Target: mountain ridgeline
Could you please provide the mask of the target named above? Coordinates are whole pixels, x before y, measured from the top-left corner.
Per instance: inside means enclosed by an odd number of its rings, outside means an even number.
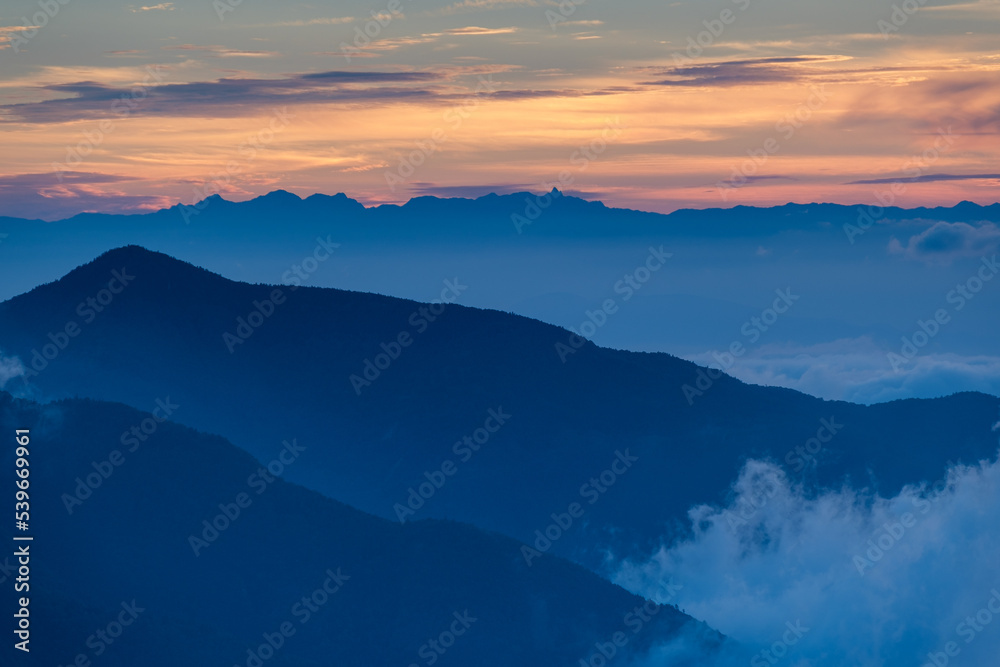
[[[230,202],[217,195],[191,205],[180,204],[145,214],[83,213],[68,219],[49,222],[0,216],[0,234],[4,234],[5,262],[11,269],[8,297],[90,260],[111,247],[138,245],[222,270],[237,270],[250,262],[260,271],[280,256],[301,256],[303,245],[318,237],[329,238],[359,253],[424,246],[443,251],[456,248],[523,251],[528,246],[558,242],[625,242],[638,246],[706,240],[713,242],[756,241],[768,246],[776,236],[804,234],[817,242],[809,244],[814,258],[860,247],[884,249],[895,236],[918,232],[937,221],[977,224],[1000,221],[1000,204],[982,206],[965,201],[953,207],[907,209],[811,203],[766,207],[737,206],[729,209],[681,210],[666,214],[614,208],[559,192],[491,194],[474,199],[417,197],[402,205],[365,206],[348,196],[315,194],[304,199],[281,189],[245,202]]]
[[[550,557],[526,564],[517,541],[453,522],[425,521],[403,526],[364,513],[281,479],[280,472],[311,452],[290,439],[279,454],[259,462],[221,438],[205,435],[165,420],[168,403],[148,414],[119,404],[77,399],[41,405],[0,392],[0,427],[4,433],[29,432],[32,510],[30,591],[32,627],[30,650],[18,664],[146,666],[204,665],[269,666],[372,665],[578,665],[621,632],[629,641],[615,651],[631,660],[681,638],[695,655],[710,655],[727,644],[720,635],[673,608],[645,602],[573,563]],[[14,447],[4,447],[1,464],[14,471]],[[128,433],[146,433],[140,445],[126,447]],[[5,608],[13,608],[13,586],[4,586]],[[0,558],[5,573],[16,558]]]
[[[806,486],[837,486],[845,480],[890,494],[908,483],[938,479],[949,461],[973,462],[994,455],[998,398],[972,392],[934,400],[909,400],[869,406],[819,400],[790,390],[752,386],[665,354],[634,353],[600,348],[554,326],[506,313],[330,289],[236,283],[167,256],[132,246],[111,251],[59,280],[0,304],[0,350],[21,359],[28,373],[7,385],[12,392],[42,398],[84,397],[118,402],[148,411],[164,400],[175,406],[171,419],[227,438],[262,461],[272,460],[291,437],[307,448],[300,464],[288,467],[286,478],[370,513],[407,525],[421,519],[453,519],[516,538],[542,555],[559,554],[600,572],[608,557],[643,553],[687,529],[687,509],[698,503],[722,503],[746,458],[772,458]]]

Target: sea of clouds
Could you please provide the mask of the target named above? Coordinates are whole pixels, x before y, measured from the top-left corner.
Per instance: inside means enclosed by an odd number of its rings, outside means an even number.
[[[732,501],[725,507],[700,506],[690,509],[691,536],[662,547],[644,559],[619,562],[613,577],[616,582],[634,592],[656,599],[663,582],[671,579],[682,586],[674,604],[738,642],[741,649],[717,658],[717,665],[857,666],[996,665],[1000,646],[1000,464],[995,460],[950,467],[936,483],[909,486],[890,499],[850,487],[809,492],[773,462],[750,460],[733,486]],[[649,655],[648,665],[688,652],[685,638]]]

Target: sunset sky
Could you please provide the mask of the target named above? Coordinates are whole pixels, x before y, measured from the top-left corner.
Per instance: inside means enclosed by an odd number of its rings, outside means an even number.
[[[895,201],[906,206],[996,202],[1000,151],[1000,1],[909,1],[895,10],[890,0],[719,0],[700,2],[629,2],[537,0],[377,0],[301,3],[188,0],[146,5],[109,0],[69,0],[49,19],[36,1],[10,0],[0,8],[0,133],[0,204],[4,215],[53,219],[84,211],[150,210],[214,194],[241,201],[281,187],[301,195],[344,192],[366,204],[402,202],[419,195],[460,196],[556,188],[617,206],[665,212],[680,208],[804,202],[873,203],[897,181]]]

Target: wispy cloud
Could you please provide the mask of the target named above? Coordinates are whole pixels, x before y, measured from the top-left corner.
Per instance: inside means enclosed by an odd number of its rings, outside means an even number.
[[[464,0],[464,1],[453,4],[439,10],[435,13],[446,15],[468,12],[497,10],[513,7],[534,7],[539,5],[535,0]]]
[[[7,191],[17,189],[28,189],[43,190],[47,188],[53,188],[64,185],[97,184],[115,183],[134,180],[139,180],[133,177],[93,172],[75,172],[69,171],[62,173],[61,177],[54,173],[30,173],[7,175],[0,175],[0,190]]]
[[[148,6],[130,7],[131,12],[160,11],[172,11],[176,8],[173,2],[168,2],[164,3]]]
[[[279,53],[266,51],[251,51],[234,49],[217,45],[204,45],[185,44],[164,47],[164,50],[169,50],[199,52],[207,54],[214,57],[249,57],[253,58],[276,57],[280,55]]]
[[[25,369],[19,358],[15,357],[9,357],[5,355],[0,350],[0,390],[4,389],[5,385],[11,380],[24,375]]]
[[[952,13],[960,15],[964,15],[977,14],[990,16],[995,18],[1000,7],[1000,0],[974,0],[970,2],[960,2],[938,5],[930,5],[923,8],[924,11],[942,13]]]
[[[326,18],[319,18],[304,20],[285,21],[273,24],[274,26],[283,27],[300,27],[322,25],[337,25],[351,23],[358,19],[354,17],[328,17]]]
[[[147,86],[142,103],[132,110],[131,117],[171,116],[176,117],[244,117],[264,113],[276,107],[311,104],[367,105],[422,101],[427,104],[444,104],[468,100],[470,87],[458,82],[461,77],[477,76],[516,69],[511,65],[470,65],[446,67],[423,71],[330,71],[293,75],[280,78],[233,78]],[[108,85],[89,80],[76,80],[70,82],[35,86],[35,97],[55,95],[59,97],[42,101],[0,105],[0,123],[62,123],[81,120],[107,118],[113,111],[113,104],[130,94],[132,82]],[[513,88],[499,90],[492,96],[497,99],[514,100],[612,95],[614,90],[535,89]]]
[[[370,52],[372,51],[359,51],[351,53],[351,58],[373,58],[380,57],[381,54]],[[343,51],[321,51],[315,52],[312,55],[343,58],[344,54]]]
[[[830,58],[821,56],[787,56],[717,62],[683,67],[676,67],[661,71],[665,78],[644,82],[647,85],[689,87],[723,87],[753,84],[795,82],[803,77],[802,65],[828,62]]]
[[[893,351],[892,344],[898,345],[898,337],[890,343],[879,342],[868,336],[845,338],[811,345],[787,343],[768,344],[748,353],[728,372],[742,381],[753,384],[784,387],[827,399],[869,404],[915,397],[945,396],[961,391],[975,390],[1000,396],[1000,356],[985,356],[929,353],[916,356],[903,373],[897,373],[887,361],[887,353]],[[715,362],[710,354],[685,355],[689,360],[706,365]]]
[[[926,182],[949,181],[978,180],[1000,180],[1000,174],[994,173],[988,173],[984,174],[932,174],[922,175],[910,178],[906,177],[884,178],[854,181],[846,184],[851,185],[884,184],[889,184],[899,182]]]
[[[517,27],[494,28],[487,28],[475,26],[445,30],[445,34],[462,36],[481,35],[512,34],[518,31]]]
[[[0,29],[0,50],[7,48],[10,48],[10,43],[12,39],[12,35],[15,33],[22,32],[29,30],[30,28],[26,26],[2,26]]]
[[[443,33],[429,33],[416,36],[373,40],[369,45],[363,46],[359,52],[352,52],[351,57],[372,57],[376,56],[371,52],[385,52],[392,51],[411,46],[430,43],[438,40],[442,37]],[[343,51],[338,51],[331,54],[343,57]]]
[[[363,72],[329,71],[275,79],[226,78],[213,81],[166,84],[150,87],[146,99],[133,111],[132,116],[247,116],[275,106],[335,102],[347,103],[379,100],[385,102],[449,96],[449,92],[434,86],[447,80],[446,72]],[[47,85],[39,88],[65,97],[32,103],[12,104],[0,107],[9,117],[6,122],[55,123],[107,117],[114,102],[129,94],[129,86],[119,87],[86,81]]]
[[[337,170],[343,173],[361,173],[385,168],[389,166],[389,163],[381,161],[344,168]]]
[[[638,70],[663,78],[643,83],[654,86],[703,87],[707,88],[806,82],[840,84],[881,84],[889,86],[908,85],[926,80],[929,76],[952,72],[964,72],[969,69],[965,64],[954,62],[943,64],[885,65],[851,68],[837,65],[854,59],[844,55],[797,55],[793,56],[778,56],[709,62],[700,64],[666,68],[658,67],[645,67]],[[974,88],[977,82],[971,81],[966,84]]]
[[[446,198],[478,198],[492,194],[503,195],[521,192],[528,192],[533,189],[537,189],[537,185],[515,184],[475,185],[451,186],[420,182],[412,185],[409,190],[416,196],[432,196]]]
[[[949,262],[958,257],[976,257],[1000,252],[1000,229],[993,222],[975,226],[960,222],[954,223],[938,222],[920,234],[911,237],[904,245],[896,239],[891,240],[889,248],[890,252],[903,255],[908,258],[936,262]]]
[[[0,175],[0,198],[3,202],[4,215],[34,219],[54,220],[63,219],[85,211],[118,212],[152,211],[172,205],[174,201],[162,196],[131,195],[121,190],[118,185],[141,180],[135,177],[92,172],[62,172],[61,177],[54,173],[33,173],[10,175]]]

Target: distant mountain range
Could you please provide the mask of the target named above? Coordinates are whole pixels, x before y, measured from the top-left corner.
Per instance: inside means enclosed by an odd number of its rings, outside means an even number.
[[[600,348],[556,327],[505,313],[449,305],[440,307],[375,295],[327,289],[241,284],[138,246],[110,251],[57,281],[0,304],[0,350],[23,360],[30,377],[10,381],[9,390],[43,398],[82,397],[119,402],[147,410],[168,399],[178,406],[172,420],[223,435],[264,462],[275,457],[288,437],[309,447],[301,465],[289,470],[286,477],[357,508],[393,520],[454,519],[508,535],[541,551],[566,556],[599,572],[608,557],[646,551],[668,536],[684,533],[691,505],[723,502],[740,466],[749,457],[772,457],[803,483],[836,486],[845,479],[892,494],[907,483],[937,479],[948,461],[975,462],[995,453],[994,425],[1000,398],[970,392],[940,399],[899,401],[869,407],[816,399],[793,391],[748,385],[665,354],[640,354]]]
[[[276,284],[289,281],[428,301],[441,291],[442,281],[458,278],[469,287],[460,303],[517,313],[565,328],[580,328],[588,312],[614,294],[615,284],[642,264],[652,248],[671,258],[591,339],[605,347],[670,353],[699,363],[741,337],[741,325],[769,304],[775,289],[791,289],[803,298],[729,373],[744,380],[788,387],[827,398],[866,403],[976,390],[1000,396],[1000,361],[991,335],[1000,312],[1000,292],[991,285],[907,366],[912,373],[898,375],[885,361],[921,320],[947,304],[944,296],[969,279],[1000,250],[1000,204],[985,206],[964,202],[953,207],[906,209],[873,205],[790,204],[771,208],[684,210],[665,215],[618,209],[559,193],[490,195],[474,199],[416,198],[401,206],[366,207],[345,195],[300,197],[280,190],[246,202],[229,202],[217,196],[196,204],[137,215],[86,214],[55,222],[0,218],[0,259],[5,269],[0,301],[53,281],[111,248],[138,244],[242,282]],[[825,358],[803,374],[796,359],[803,354]]]
[[[815,203],[762,207],[738,206],[721,209],[681,209],[669,215],[608,207],[600,201],[589,201],[553,190],[548,193],[489,194],[476,199],[417,197],[402,205],[384,205],[368,207],[342,193],[332,196],[317,193],[304,199],[283,189],[239,203],[215,195],[192,205],[181,204],[149,213],[123,214],[83,213],[61,221],[45,222],[0,216],[0,232],[10,234],[12,243],[36,238],[59,244],[100,231],[104,244],[145,243],[171,240],[182,230],[185,237],[207,242],[224,229],[238,228],[252,240],[265,231],[277,242],[306,233],[332,233],[344,241],[382,240],[507,240],[521,236],[580,239],[610,237],[640,237],[665,233],[675,236],[766,236],[788,230],[828,230],[845,239],[844,224],[862,225],[862,231],[885,229],[887,223],[903,221],[1000,222],[1000,203],[984,206],[965,201],[950,207],[919,208],[881,207],[877,202],[861,205]],[[284,226],[275,225],[276,220],[294,221]]]

